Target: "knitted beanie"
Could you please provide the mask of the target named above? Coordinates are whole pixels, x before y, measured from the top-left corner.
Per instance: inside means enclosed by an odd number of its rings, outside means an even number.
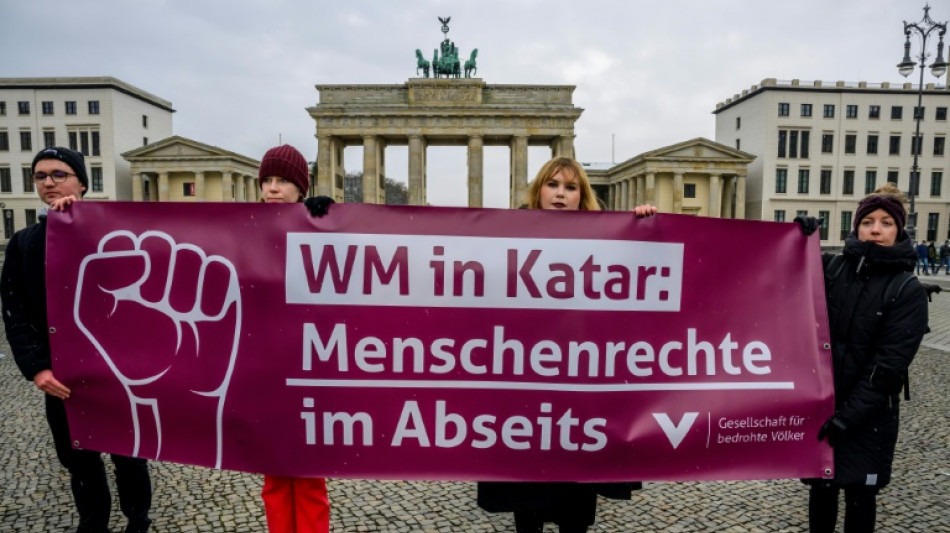
[[[890,215],[898,226],[898,238],[903,237],[907,214],[903,204],[900,199],[888,194],[872,194],[863,199],[859,204],[855,213],[854,220],[854,230],[856,231],[864,218],[877,209],[882,209]]]
[[[300,152],[293,147],[285,144],[271,149],[266,152],[263,158],[259,170],[258,183],[260,187],[263,179],[274,176],[283,178],[295,184],[301,192],[301,196],[307,196],[310,182],[307,162]]]
[[[67,148],[59,147],[52,147],[44,149],[37,153],[32,162],[31,169],[31,174],[35,171],[35,167],[39,161],[47,159],[55,159],[64,163],[70,167],[84,188],[82,194],[84,196],[89,187],[89,181],[85,166],[84,157],[82,153]]]

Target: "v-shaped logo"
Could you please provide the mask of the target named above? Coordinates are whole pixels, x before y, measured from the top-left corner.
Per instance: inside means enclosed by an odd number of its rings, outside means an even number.
[[[667,413],[653,413],[653,416],[669,440],[673,448],[676,449],[688,433],[698,416],[699,412],[685,412],[678,425],[674,425]]]

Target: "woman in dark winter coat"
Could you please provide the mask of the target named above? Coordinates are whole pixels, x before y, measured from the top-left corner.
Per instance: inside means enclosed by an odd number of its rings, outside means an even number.
[[[478,487],[478,505],[489,512],[514,512],[516,532],[521,533],[541,533],[545,522],[556,522],[559,526],[561,533],[583,533],[595,522],[597,494],[614,499],[630,499],[632,490],[641,488],[639,483],[509,482],[479,482]],[[526,208],[568,211],[589,210],[600,210],[586,173],[575,160],[565,157],[556,157],[545,164],[530,185],[527,195]],[[652,216],[657,210],[653,205],[644,204],[632,209],[637,217]]]
[[[845,533],[871,533],[875,528],[877,492],[889,483],[899,424],[899,394],[905,383],[908,369],[927,330],[928,314],[926,292],[912,272],[916,263],[916,255],[911,241],[904,231],[906,216],[902,192],[890,183],[863,199],[855,212],[853,229],[840,256],[824,255],[826,293],[832,348],[835,394],[835,412],[823,425],[817,436],[834,448],[835,475],[833,480],[810,480],[809,527],[812,533],[834,532],[837,519],[839,491],[845,489]]]

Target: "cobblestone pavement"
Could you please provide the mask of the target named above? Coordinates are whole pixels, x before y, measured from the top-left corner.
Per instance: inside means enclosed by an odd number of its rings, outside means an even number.
[[[896,481],[879,496],[879,532],[950,532],[950,403],[946,396],[950,373],[950,276],[926,277],[926,281],[942,284],[949,291],[936,296],[930,308],[932,332],[926,338],[911,373],[913,399],[902,407],[901,434],[894,468]],[[647,483],[630,501],[601,500],[594,532],[737,532],[806,532],[806,487],[796,480],[757,482]],[[17,371],[4,337],[0,340],[0,403],[0,532],[73,532],[76,520],[65,473],[56,460],[43,414],[42,397]],[[474,483],[343,480],[330,480],[333,532],[513,532],[510,514],[487,514],[476,507]],[[155,532],[213,533],[266,531],[260,498],[261,476],[165,463],[151,463],[155,492],[152,513]],[[116,501],[112,531],[123,530]]]

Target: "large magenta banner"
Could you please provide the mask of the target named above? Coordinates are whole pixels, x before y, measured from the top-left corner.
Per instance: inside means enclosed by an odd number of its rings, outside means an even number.
[[[817,235],[805,238],[796,225],[663,215],[642,219],[624,212],[580,212],[334,205],[327,216],[313,219],[302,205],[110,203],[82,202],[49,217],[47,267],[49,315],[55,374],[74,390],[67,404],[72,435],[78,447],[205,466],[284,475],[397,479],[510,480],[730,480],[829,476],[832,470],[832,450],[815,438],[819,427],[833,411],[830,353]]]

